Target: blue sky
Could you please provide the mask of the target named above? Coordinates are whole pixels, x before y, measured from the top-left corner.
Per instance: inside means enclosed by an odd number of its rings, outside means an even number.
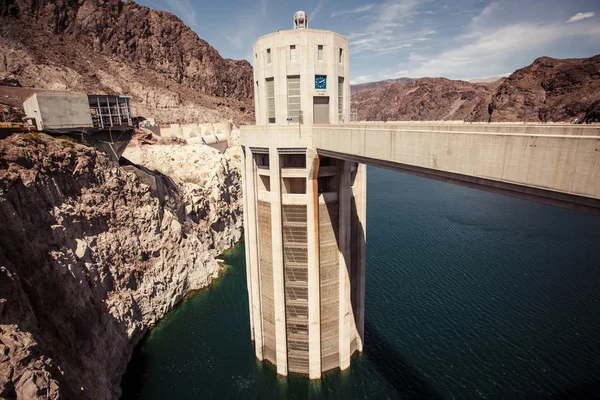
[[[273,0],[137,0],[141,4],[156,9],[171,11],[220,52],[223,57],[252,60],[252,45],[259,36],[278,30],[291,29],[294,11],[301,10],[308,12],[310,28],[331,30],[350,38],[351,83],[359,83],[407,76],[413,78],[442,76],[453,79],[471,79],[504,75],[530,64],[536,57],[547,56],[560,58],[587,57],[600,53],[600,0],[444,0],[344,0],[313,0],[295,1]]]

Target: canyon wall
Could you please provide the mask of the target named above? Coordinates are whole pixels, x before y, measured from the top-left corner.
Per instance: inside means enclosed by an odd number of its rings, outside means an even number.
[[[242,230],[240,177],[235,159],[205,148],[196,150],[200,162],[195,165],[194,179],[187,182],[148,170],[144,173],[119,167],[103,153],[83,145],[42,135],[15,135],[0,142],[0,305],[0,397],[24,399],[117,399],[120,394],[120,381],[134,346],[146,332],[190,291],[204,287],[217,277],[220,269],[214,257],[240,240]]]
[[[223,119],[230,119],[237,123],[247,123],[253,121],[253,104],[252,67],[247,61],[225,59],[173,14],[144,7],[132,1],[108,0],[63,0],[55,1],[12,0],[0,2],[0,78],[11,75],[24,87],[61,90],[78,90],[89,93],[129,95],[136,114],[154,118],[163,123],[200,122],[216,122]]]

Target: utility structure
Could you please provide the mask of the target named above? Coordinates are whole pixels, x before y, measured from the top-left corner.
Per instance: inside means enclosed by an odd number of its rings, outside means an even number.
[[[365,218],[366,169],[364,165],[319,156],[314,149],[307,147],[302,139],[307,128],[314,124],[336,124],[347,118],[350,102],[348,39],[330,31],[308,29],[308,17],[301,11],[294,14],[294,29],[270,34],[260,38],[254,45],[254,72],[256,124],[269,126],[273,129],[294,129],[297,133],[293,139],[267,146],[244,148],[245,169],[244,186],[246,260],[252,334],[258,359],[273,362],[279,374],[300,373],[319,379],[322,372],[339,367],[348,368],[352,353],[362,350],[364,295]]]
[[[272,362],[282,376],[294,371],[318,379],[325,370],[350,367],[350,355],[363,349],[364,325],[366,201],[366,164],[534,201],[600,215],[600,127],[592,125],[470,124],[441,122],[355,123],[349,116],[350,95],[347,39],[332,32],[308,29],[306,14],[299,11],[294,18],[294,30],[277,32],[260,38],[254,45],[256,125],[241,127],[240,140],[243,150],[243,178],[246,258],[251,330],[258,359]]]
[[[114,126],[132,125],[132,118],[131,113],[130,100],[128,96],[102,95],[88,95],[89,107],[94,127],[106,128]]]

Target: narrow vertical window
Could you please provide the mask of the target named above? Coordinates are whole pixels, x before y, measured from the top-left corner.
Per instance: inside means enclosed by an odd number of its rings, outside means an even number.
[[[271,49],[267,49],[267,64],[271,64]]]
[[[274,78],[267,78],[266,81],[267,106],[267,115],[269,123],[276,123],[275,108],[274,82]]]
[[[290,48],[290,61],[296,61],[296,47],[295,45],[291,45]]]
[[[288,117],[292,118],[292,122],[298,122],[299,114],[301,108],[300,91],[300,76],[287,76],[288,106]]]
[[[343,49],[340,48],[339,51],[339,63],[342,64],[343,62]]]
[[[323,61],[323,45],[318,45],[318,61]]]
[[[344,105],[344,101],[343,97],[344,91],[344,77],[339,77],[338,80],[338,106],[339,122],[341,123],[346,122],[350,122],[345,120]]]

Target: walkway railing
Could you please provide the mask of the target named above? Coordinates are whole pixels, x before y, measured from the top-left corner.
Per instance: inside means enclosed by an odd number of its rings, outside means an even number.
[[[343,110],[343,112],[339,113],[338,116],[338,123],[347,123],[356,122],[357,120],[357,109],[352,109],[348,110]]]

